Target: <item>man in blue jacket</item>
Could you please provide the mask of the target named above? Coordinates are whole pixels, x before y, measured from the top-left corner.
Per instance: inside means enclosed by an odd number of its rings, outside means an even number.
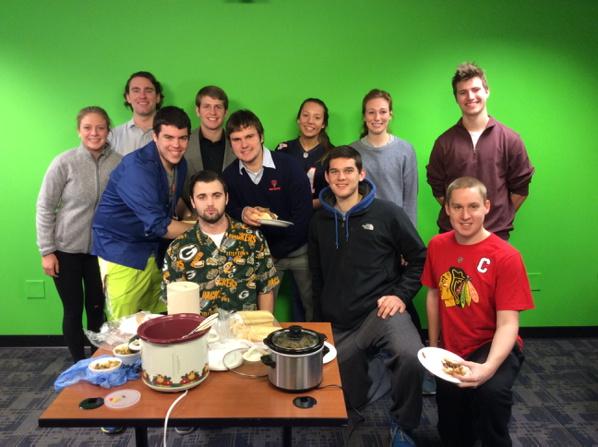
[[[312,273],[315,319],[332,322],[344,392],[350,408],[358,409],[367,403],[367,394],[371,381],[368,375],[368,357],[381,351],[391,375],[391,409],[393,446],[414,445],[409,432],[419,425],[422,406],[421,386],[423,371],[416,355],[423,344],[406,308],[421,286],[419,278],[423,269],[426,251],[425,246],[404,210],[392,202],[375,198],[376,186],[368,180],[359,153],[351,146],[340,146],[330,152],[324,162],[325,177],[330,186],[320,192],[321,209],[316,212],[309,228],[309,262]],[[402,256],[407,264],[402,267]]]
[[[182,193],[186,172],[186,163],[183,157],[187,147],[191,125],[188,115],[180,108],[171,106],[160,109],[156,114],[153,124],[153,141],[140,149],[126,156],[113,172],[98,206],[93,223],[93,253],[99,257],[100,268],[106,294],[106,308],[109,321],[143,310],[161,312],[166,310],[166,305],[160,299],[161,269],[164,252],[170,240],[182,234],[192,226],[175,220],[175,208]]]
[[[289,155],[277,151],[272,152],[263,146],[264,136],[263,127],[258,117],[249,110],[239,110],[230,115],[225,131],[237,160],[233,161],[223,172],[223,176],[229,188],[229,200],[226,210],[234,218],[254,227],[259,227],[267,241],[275,263],[276,270],[282,275],[284,271],[291,271],[298,286],[307,321],[311,321],[313,314],[311,295],[311,279],[307,259],[307,231],[312,212],[311,190],[308,179],[299,163]],[[261,217],[266,208],[278,218],[275,222]]]

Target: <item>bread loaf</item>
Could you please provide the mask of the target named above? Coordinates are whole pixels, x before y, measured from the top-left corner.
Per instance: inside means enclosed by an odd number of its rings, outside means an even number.
[[[249,325],[262,325],[267,324],[272,325],[274,318],[273,314],[271,312],[262,310],[255,311],[240,311],[236,313],[241,319],[244,324]]]

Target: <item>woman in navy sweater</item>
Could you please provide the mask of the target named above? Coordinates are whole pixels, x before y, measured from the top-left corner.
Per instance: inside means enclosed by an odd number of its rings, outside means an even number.
[[[301,104],[296,117],[300,134],[298,138],[280,143],[277,147],[278,151],[284,152],[295,158],[301,163],[310,182],[312,194],[312,201],[314,209],[320,207],[318,196],[320,191],[327,185],[325,181],[321,161],[333,146],[326,131],[328,125],[329,113],[326,104],[318,98],[307,98]]]

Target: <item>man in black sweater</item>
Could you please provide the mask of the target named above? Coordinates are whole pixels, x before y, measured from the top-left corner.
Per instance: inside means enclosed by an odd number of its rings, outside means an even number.
[[[423,371],[417,359],[417,352],[422,346],[421,339],[405,307],[421,287],[420,279],[426,254],[425,246],[403,209],[391,202],[375,198],[375,185],[366,179],[359,153],[349,145],[332,149],[324,163],[325,176],[329,186],[320,193],[321,208],[313,217],[309,231],[309,259],[312,278],[315,319],[332,322],[344,392],[350,408],[358,409],[366,404],[370,380],[368,376],[368,357],[377,352],[383,352],[391,375],[391,391],[393,403],[391,410],[393,445],[413,445],[409,434],[419,423],[422,408],[421,385]],[[407,264],[402,266],[401,256]]]
[[[308,179],[298,161],[286,154],[279,152],[272,152],[263,146],[264,136],[263,126],[257,116],[248,110],[239,110],[230,115],[225,131],[237,160],[233,161],[223,172],[223,176],[229,188],[229,200],[226,210],[234,218],[254,227],[259,227],[266,239],[275,262],[275,266],[281,275],[290,270],[298,286],[307,321],[312,321],[313,311],[311,295],[311,279],[307,258],[307,230],[312,213],[311,190]],[[263,219],[264,208],[275,214],[276,219]]]

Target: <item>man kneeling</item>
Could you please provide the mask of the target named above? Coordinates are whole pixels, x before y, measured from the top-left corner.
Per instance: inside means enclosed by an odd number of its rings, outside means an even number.
[[[454,231],[436,235],[430,242],[422,282],[428,288],[427,299],[428,326],[430,345],[437,346],[440,340],[442,346],[466,359],[467,374],[458,377],[461,381],[458,386],[441,380],[437,381],[438,426],[443,445],[464,447],[471,446],[478,440],[489,446],[511,446],[511,441],[508,430],[512,404],[512,386],[522,363],[522,341],[518,335],[519,311],[533,308],[530,286],[521,256],[515,248],[484,228],[484,220],[490,209],[490,203],[486,196],[486,187],[478,180],[471,177],[460,177],[448,185],[444,207]]]

